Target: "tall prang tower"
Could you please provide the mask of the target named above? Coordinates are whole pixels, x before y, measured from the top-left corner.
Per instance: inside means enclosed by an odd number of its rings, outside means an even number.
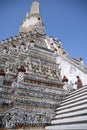
[[[81,75],[84,81],[87,79],[87,68],[78,60],[69,56],[62,46],[62,45],[61,41],[49,36],[46,34],[46,30],[40,13],[40,9],[39,2],[35,0],[32,4],[31,9],[29,14],[27,13],[20,28],[20,29],[19,33],[14,37],[9,38],[11,39],[2,40],[0,44],[0,128],[2,128],[2,130],[7,129],[11,130],[12,129],[19,129],[26,130],[30,129],[35,130],[45,130],[45,126],[49,124],[50,124],[52,118],[54,117],[55,113],[55,109],[59,106],[60,106],[62,99],[69,93],[63,88],[64,84],[62,81],[62,78],[65,74],[69,79],[74,81],[76,75]],[[73,76],[74,74],[74,78],[73,80]]]
[[[14,37],[9,38],[11,39],[6,39],[5,41],[1,41],[0,48],[0,56],[1,54],[0,61],[0,109],[0,127],[3,129],[24,129],[45,130],[45,126],[50,123],[51,120],[55,114],[55,109],[59,106],[61,101],[67,94],[67,93],[63,88],[63,83],[61,82],[61,78],[60,69],[58,64],[56,64],[56,57],[55,53],[57,44],[60,45],[59,41],[57,42],[55,47],[53,46],[54,42],[53,39],[47,36],[46,33],[45,27],[43,23],[42,18],[40,14],[40,9],[38,1],[34,1],[31,7],[30,14],[27,14],[20,28],[20,32]]]
[[[22,25],[20,29],[20,32],[37,33],[44,35],[46,32],[45,27],[43,23],[42,18],[40,14],[40,10],[39,3],[36,1],[35,0],[32,4],[30,12],[30,14],[27,13]]]

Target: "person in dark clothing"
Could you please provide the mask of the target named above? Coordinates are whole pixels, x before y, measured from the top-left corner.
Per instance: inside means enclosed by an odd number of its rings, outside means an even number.
[[[82,81],[79,76],[77,76],[77,80],[76,85],[77,83],[77,89],[81,88],[83,86]]]

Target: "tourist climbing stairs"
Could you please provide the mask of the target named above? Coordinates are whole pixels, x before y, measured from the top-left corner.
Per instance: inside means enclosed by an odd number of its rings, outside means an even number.
[[[86,85],[81,88],[70,93],[69,96],[68,96],[62,101],[61,106],[56,109],[56,114],[54,118],[52,119],[51,123],[52,124],[48,126],[47,125],[46,130],[87,130],[87,85]]]

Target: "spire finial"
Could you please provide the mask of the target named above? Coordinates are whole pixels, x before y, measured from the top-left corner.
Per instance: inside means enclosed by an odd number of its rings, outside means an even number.
[[[34,2],[32,4],[30,12],[30,15],[35,14],[39,14],[40,12],[40,8],[38,0],[34,0]]]
[[[40,6],[38,0],[34,0],[34,1],[31,6],[30,12],[29,16],[27,13],[27,16],[25,18],[25,20],[24,20],[22,25],[20,29],[20,32],[27,32],[38,33],[43,35],[46,34],[45,29],[45,27],[43,23],[42,18],[40,14]]]

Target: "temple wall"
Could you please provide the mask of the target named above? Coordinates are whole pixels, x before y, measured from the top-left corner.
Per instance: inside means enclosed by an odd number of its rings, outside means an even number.
[[[79,63],[81,64],[74,63],[76,62],[70,60],[70,59],[66,57],[58,56],[57,59],[57,65],[58,63],[61,69],[61,74],[62,78],[64,75],[69,79],[69,83],[71,80],[74,84],[77,80],[76,77],[77,75],[80,76],[81,79],[83,83],[83,85],[86,85],[87,84],[87,80],[84,79],[87,79],[87,70],[85,68],[84,64]]]

